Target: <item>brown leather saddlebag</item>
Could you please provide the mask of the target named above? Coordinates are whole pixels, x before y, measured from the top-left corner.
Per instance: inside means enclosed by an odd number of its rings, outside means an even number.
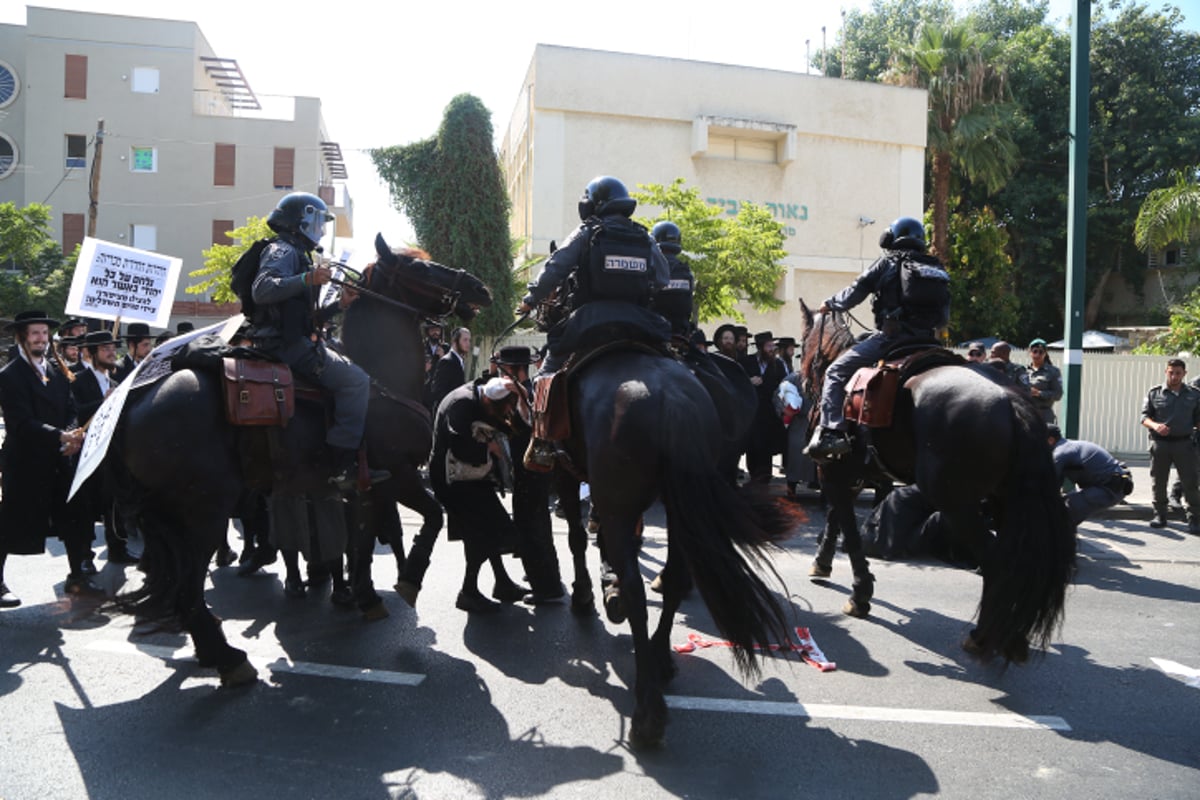
[[[223,364],[224,391],[227,421],[234,426],[266,426],[275,425],[286,426],[294,413],[294,396],[292,374],[287,364],[275,362],[227,358],[222,358]]]
[[[878,428],[891,426],[893,416],[893,412],[900,381],[900,370],[889,364],[881,367],[862,367],[852,377],[847,386],[844,412],[846,419],[867,427]]]
[[[534,380],[533,417],[533,436],[548,441],[561,441],[569,438],[571,433],[569,401],[565,370],[560,370],[551,376],[539,376]]]

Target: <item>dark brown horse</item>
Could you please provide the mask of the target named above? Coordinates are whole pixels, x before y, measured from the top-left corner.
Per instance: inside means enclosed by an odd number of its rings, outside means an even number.
[[[675,673],[668,639],[689,573],[722,635],[734,644],[737,663],[748,674],[757,671],[756,648],[785,640],[789,630],[781,606],[758,572],[774,573],[764,555],[770,543],[786,534],[793,519],[772,502],[741,493],[720,475],[717,466],[725,437],[718,412],[705,386],[681,362],[643,351],[611,351],[585,364],[571,378],[570,397],[572,436],[565,446],[573,465],[589,482],[600,525],[601,550],[616,575],[621,604],[633,635],[636,664],[635,705],[629,737],[633,746],[657,745],[664,735],[667,715],[663,689]],[[650,636],[644,582],[638,564],[640,518],[655,500],[662,500],[667,516],[668,558],[664,573],[663,604],[656,631]],[[575,560],[574,608],[590,609],[591,584],[583,558],[587,539],[580,524],[577,485],[568,490],[560,481],[560,497],[572,527],[571,547]]]
[[[249,475],[244,471],[242,454],[257,434],[226,424],[217,374],[206,370],[184,369],[130,395],[106,460],[123,513],[138,523],[146,542],[141,564],[147,579],[137,596],[141,614],[176,618],[191,635],[200,663],[218,668],[223,685],[252,682],[257,674],[242,651],[229,645],[205,603],[203,590],[208,564],[225,535],[231,513]],[[365,438],[370,466],[389,470],[392,477],[366,494],[375,513],[385,520],[398,501],[419,511],[424,517],[423,532],[435,535],[442,522],[441,507],[422,486],[417,469],[429,456],[432,428],[428,414],[419,403],[424,365],[418,322],[423,316],[454,312],[466,319],[492,300],[490,292],[476,277],[390,248],[377,236],[378,260],[365,274],[359,286],[367,290],[346,310],[342,334],[346,352],[373,378]],[[324,408],[318,405],[298,403],[296,415],[279,436],[285,456],[275,468],[275,481],[293,493],[326,492],[329,457],[324,444]],[[351,530],[351,568],[357,604],[366,613],[381,603],[370,584],[369,565],[375,526],[364,522]]]
[[[844,533],[854,572],[854,585],[847,613],[864,617],[869,610],[873,581],[859,542],[853,503],[854,487],[862,481],[893,477],[915,486],[942,515],[943,527],[955,542],[974,555],[982,569],[983,587],[976,626],[963,645],[970,651],[986,657],[998,654],[1009,661],[1026,661],[1030,643],[1044,647],[1062,620],[1066,588],[1074,574],[1075,540],[1052,463],[1045,425],[1031,401],[988,364],[937,365],[908,380],[899,394],[891,427],[858,429],[853,453],[822,465],[822,486],[830,519],[813,574],[827,574],[833,554],[831,534]],[[838,315],[816,315],[801,301],[805,320],[800,369],[808,396],[818,399],[827,366],[855,341]]]

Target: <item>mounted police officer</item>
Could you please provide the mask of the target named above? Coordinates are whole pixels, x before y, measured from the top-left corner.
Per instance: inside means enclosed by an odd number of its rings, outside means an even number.
[[[876,331],[844,352],[827,370],[821,400],[821,423],[805,453],[815,459],[836,457],[848,453],[853,447],[845,433],[846,425],[843,413],[845,385],[858,368],[877,362],[905,340],[932,340],[937,329],[945,325],[949,318],[949,277],[937,259],[927,254],[924,227],[922,221],[909,217],[895,219],[879,240],[885,253],[850,285],[820,305],[819,313],[849,311],[872,293]]]
[[[693,307],[695,278],[687,262],[680,259],[678,255],[682,252],[680,228],[671,221],[661,221],[653,227],[651,234],[662,252],[669,266],[669,281],[654,297],[653,308],[671,324],[672,335],[687,337],[693,326]]]
[[[607,323],[619,323],[625,330],[637,330],[644,338],[666,341],[670,331],[664,320],[648,308],[653,294],[670,282],[670,267],[650,233],[630,218],[637,205],[620,179],[601,175],[587,185],[577,207],[582,223],[548,259],[543,270],[518,308],[518,313],[527,313],[557,289],[563,292],[570,286],[570,317],[547,332],[549,354],[536,381],[538,391],[543,391],[570,353],[595,343],[596,335]],[[555,453],[549,442],[536,430],[525,459],[526,467],[546,471],[553,467]]]
[[[332,274],[328,266],[314,265],[311,254],[318,247],[327,223],[334,219],[323,200],[312,194],[295,191],[283,197],[266,221],[277,236],[262,250],[252,288],[251,336],[257,347],[328,390],[334,397],[333,423],[326,433],[326,442],[335,455],[331,482],[344,491],[355,486],[357,475],[356,455],[364,434],[370,383],[367,373],[341,355],[326,348],[313,317],[317,288],[329,282]],[[387,479],[387,472],[370,472],[371,482]]]

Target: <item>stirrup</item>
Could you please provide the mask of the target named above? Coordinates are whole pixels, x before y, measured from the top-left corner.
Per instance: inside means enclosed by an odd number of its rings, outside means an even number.
[[[821,428],[803,452],[809,457],[815,460],[821,460],[841,457],[851,452],[853,448],[852,443],[847,435],[843,432],[832,429]]]
[[[556,465],[557,455],[551,443],[545,440],[533,437],[523,457],[523,464],[526,470],[531,472],[546,473],[551,472]]]

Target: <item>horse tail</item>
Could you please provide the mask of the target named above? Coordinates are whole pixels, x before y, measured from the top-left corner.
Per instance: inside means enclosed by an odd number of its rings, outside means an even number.
[[[1014,444],[1000,503],[997,536],[993,548],[991,574],[986,574],[977,638],[987,649],[999,651],[1009,661],[1025,661],[1029,642],[1044,649],[1063,619],[1066,589],[1073,576],[1075,561],[1075,530],[1069,519],[1047,441],[1045,424],[1034,405],[1024,398],[1014,396],[1010,402],[1014,426]]]
[[[695,465],[707,463],[694,436],[681,438],[680,448],[667,466],[662,495],[667,514],[670,546],[680,548],[696,585],[722,636],[733,645],[733,654],[740,671],[747,676],[759,674],[756,647],[765,649],[789,641],[789,629],[783,608],[759,573],[766,572],[783,584],[766,554],[774,542],[783,538],[797,524],[794,516],[782,512],[777,501],[772,501],[762,493],[735,489],[712,468],[699,471]]]

